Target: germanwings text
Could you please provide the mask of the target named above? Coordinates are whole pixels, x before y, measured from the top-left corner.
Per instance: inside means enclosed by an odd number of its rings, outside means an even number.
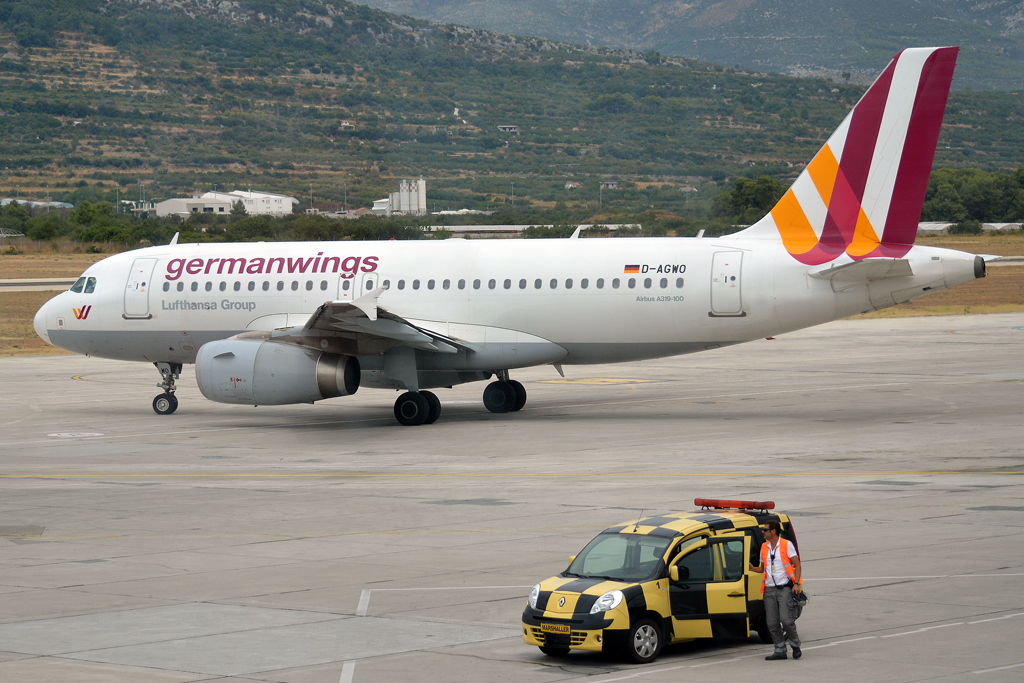
[[[378,265],[378,256],[351,256],[343,258],[335,256],[324,257],[321,251],[315,257],[311,256],[306,258],[277,257],[233,258],[190,259],[176,258],[168,261],[166,280],[176,280],[184,275],[239,274],[256,275],[308,273],[341,273],[341,278],[346,279],[353,278],[357,272],[371,273],[375,271]]]

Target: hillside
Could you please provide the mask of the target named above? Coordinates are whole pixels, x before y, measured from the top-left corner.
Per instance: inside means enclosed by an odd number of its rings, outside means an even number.
[[[837,3],[826,0],[559,0],[474,0],[363,0],[366,4],[385,10],[427,19],[568,42],[644,50],[652,47],[664,54],[795,75],[839,78],[848,71],[856,82],[868,83],[891,55],[907,46],[961,45],[963,52],[954,87],[1024,91],[1024,3],[982,0],[864,0],[854,3]]]
[[[766,175],[793,178],[862,93],[862,86],[768,74],[625,50],[579,46],[429,23],[343,2],[242,0],[233,3],[205,1],[0,0],[0,153],[0,195],[112,200],[116,192],[159,198],[213,188],[253,187],[314,197],[318,206],[365,205],[394,189],[397,178],[425,175],[432,208],[502,208],[514,205],[595,214],[649,210],[681,216],[704,210],[727,178]],[[960,92],[951,98],[936,165],[1014,170],[1024,157],[1024,105],[1019,95]],[[620,190],[599,191],[601,180],[620,181]],[[519,135],[498,131],[498,125],[517,125]],[[565,190],[568,179],[582,186]]]

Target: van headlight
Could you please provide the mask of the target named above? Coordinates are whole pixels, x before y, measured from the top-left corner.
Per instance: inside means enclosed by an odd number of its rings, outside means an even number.
[[[541,589],[540,584],[536,584],[531,591],[528,598],[528,603],[531,608],[536,609],[539,596]]]
[[[604,594],[595,602],[590,611],[590,614],[595,614],[599,612],[610,610],[615,608],[623,601],[623,593],[617,589]]]

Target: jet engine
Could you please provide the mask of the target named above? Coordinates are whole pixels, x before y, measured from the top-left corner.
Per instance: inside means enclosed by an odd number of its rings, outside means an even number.
[[[195,363],[198,387],[205,397],[215,402],[254,405],[277,405],[307,403],[329,398],[354,394],[359,387],[361,373],[358,360],[354,357],[332,354],[300,346],[257,339],[226,339],[206,343],[199,349]]]

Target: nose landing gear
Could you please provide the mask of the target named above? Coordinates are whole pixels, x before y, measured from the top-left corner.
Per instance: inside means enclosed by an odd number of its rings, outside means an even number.
[[[157,386],[164,389],[164,393],[155,397],[152,404],[155,412],[160,415],[168,415],[174,413],[178,406],[178,401],[175,395],[175,380],[181,376],[182,364],[158,362],[155,365],[161,376],[161,381]]]

